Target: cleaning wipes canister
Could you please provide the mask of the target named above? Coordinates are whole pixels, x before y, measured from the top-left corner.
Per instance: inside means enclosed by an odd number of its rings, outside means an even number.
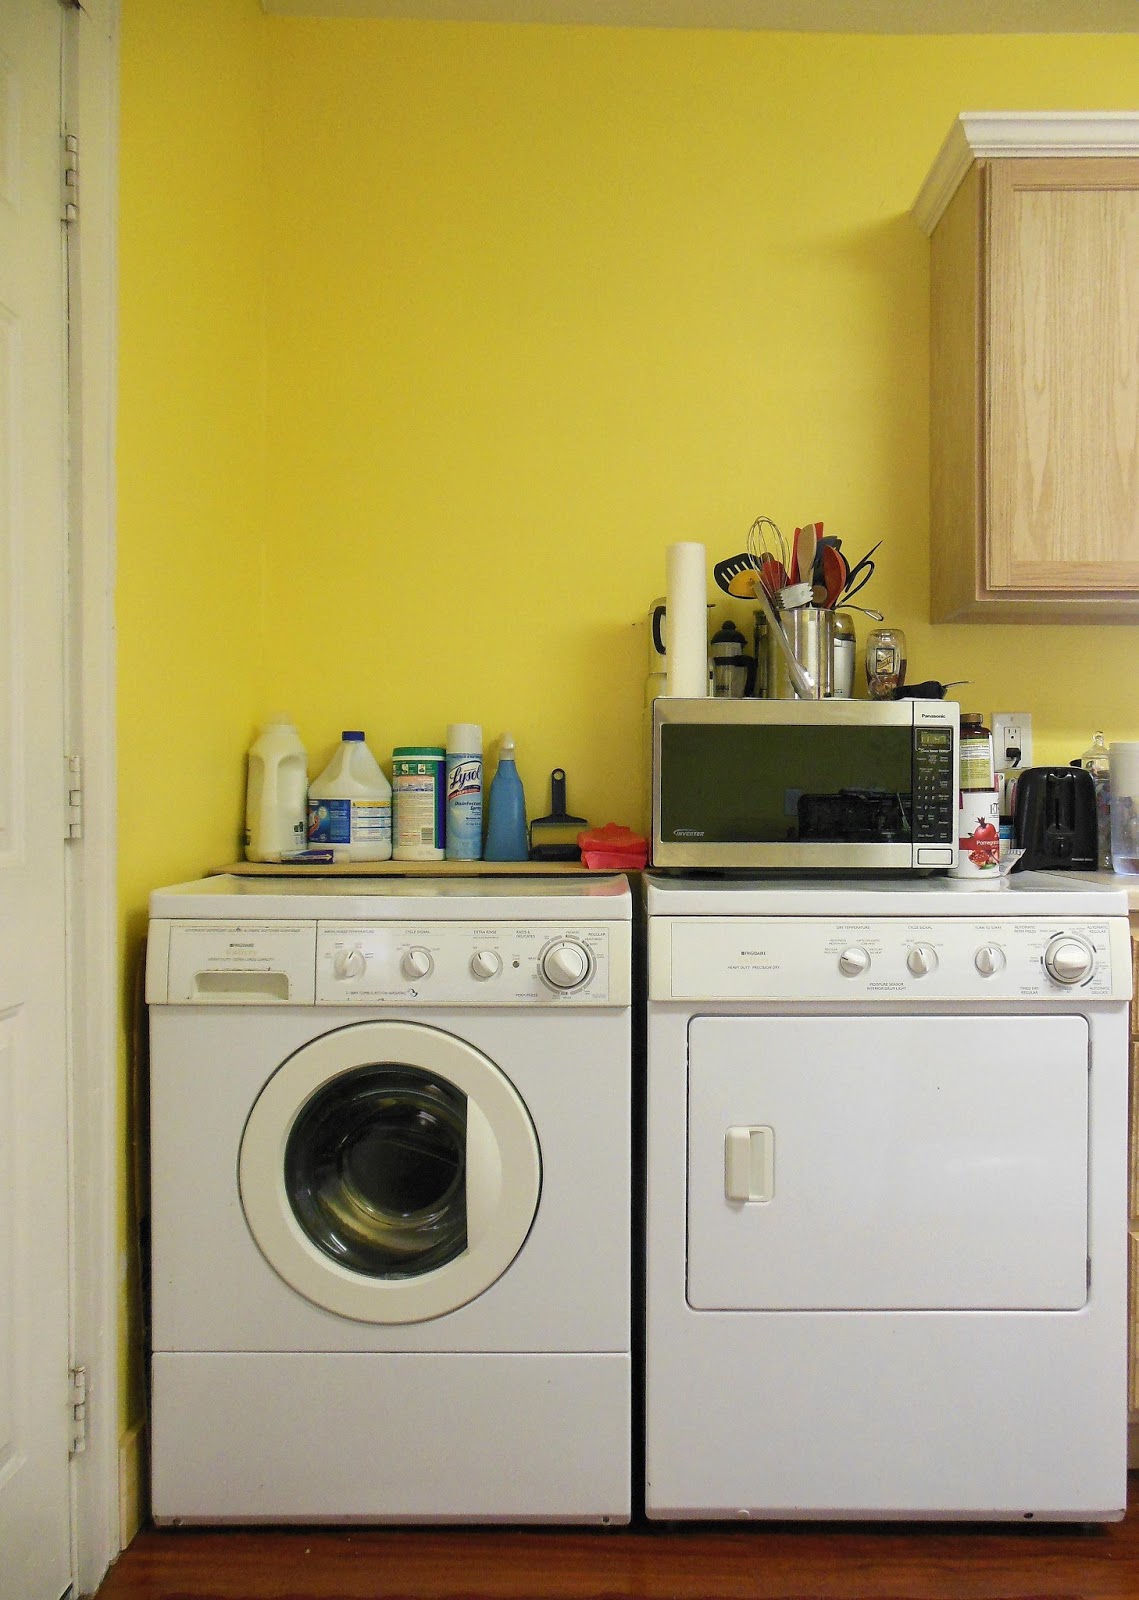
[[[482,846],[483,786],[482,727],[468,722],[448,725],[446,752],[446,834],[445,851],[447,860],[476,860],[480,858]]]
[[[308,842],[311,847],[331,847],[334,860],[381,861],[392,857],[392,788],[368,747],[363,731],[343,731],[341,742],[328,765],[308,789]]]
[[[445,750],[441,747],[397,747],[393,752],[392,778],[393,792],[393,859],[411,861],[435,861],[444,859],[445,819]]]

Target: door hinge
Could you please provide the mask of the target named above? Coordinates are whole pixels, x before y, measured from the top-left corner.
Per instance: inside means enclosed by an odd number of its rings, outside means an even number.
[[[87,1440],[87,1370],[83,1365],[70,1368],[69,1377],[69,1405],[71,1413],[69,1454],[73,1456],[85,1452]]]
[[[79,141],[77,135],[65,132],[63,139],[62,194],[62,218],[65,223],[72,223],[77,221],[79,213]]]
[[[83,790],[82,757],[75,755],[65,756],[65,839],[81,839],[83,835]]]

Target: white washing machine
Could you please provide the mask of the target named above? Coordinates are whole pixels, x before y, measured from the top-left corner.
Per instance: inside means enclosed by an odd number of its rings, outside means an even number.
[[[152,1503],[156,1521],[627,1521],[630,1513],[630,892],[624,877],[533,880],[289,880],[219,876],[152,895],[146,983],[151,1026],[152,1314]]]
[[[656,1518],[912,1518],[1116,1520],[1126,1507],[1128,1001],[1131,952],[1125,895],[1056,876],[1022,874],[983,894],[962,881],[749,883],[647,878],[648,1007],[646,1511]]]

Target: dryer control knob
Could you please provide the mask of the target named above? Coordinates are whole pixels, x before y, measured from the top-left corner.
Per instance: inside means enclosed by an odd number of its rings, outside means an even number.
[[[498,953],[492,950],[478,950],[472,956],[470,962],[470,970],[475,978],[485,980],[495,977],[502,969],[502,960]]]
[[[336,951],[333,960],[333,970],[335,978],[342,980],[358,978],[365,973],[367,965],[366,959],[360,950],[356,948]]]
[[[850,947],[842,952],[838,959],[839,970],[845,975],[854,977],[862,975],[870,968],[871,960],[868,952],[860,947]]]
[[[560,991],[567,991],[578,987],[589,978],[592,968],[592,962],[587,948],[574,941],[564,940],[553,943],[542,952],[539,964],[540,975],[550,986]]]
[[[1001,947],[993,944],[986,944],[978,949],[975,955],[975,967],[981,975],[987,977],[995,975],[1005,967],[1005,956]]]
[[[432,973],[434,962],[428,950],[416,947],[408,950],[401,959],[401,970],[406,977],[413,979],[421,979]]]
[[[926,975],[935,970],[938,964],[938,959],[935,951],[929,946],[920,944],[911,948],[907,956],[907,967],[910,973],[916,976]]]
[[[1086,941],[1075,935],[1059,935],[1051,941],[1044,954],[1044,965],[1050,977],[1059,984],[1072,985],[1081,982],[1093,973],[1095,961],[1095,951]]]

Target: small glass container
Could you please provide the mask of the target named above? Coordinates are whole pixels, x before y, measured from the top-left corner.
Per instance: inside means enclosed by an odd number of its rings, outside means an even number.
[[[907,661],[905,636],[901,629],[889,627],[877,627],[868,632],[866,649],[866,673],[868,694],[871,699],[884,700],[893,698],[896,690],[904,685]]]

